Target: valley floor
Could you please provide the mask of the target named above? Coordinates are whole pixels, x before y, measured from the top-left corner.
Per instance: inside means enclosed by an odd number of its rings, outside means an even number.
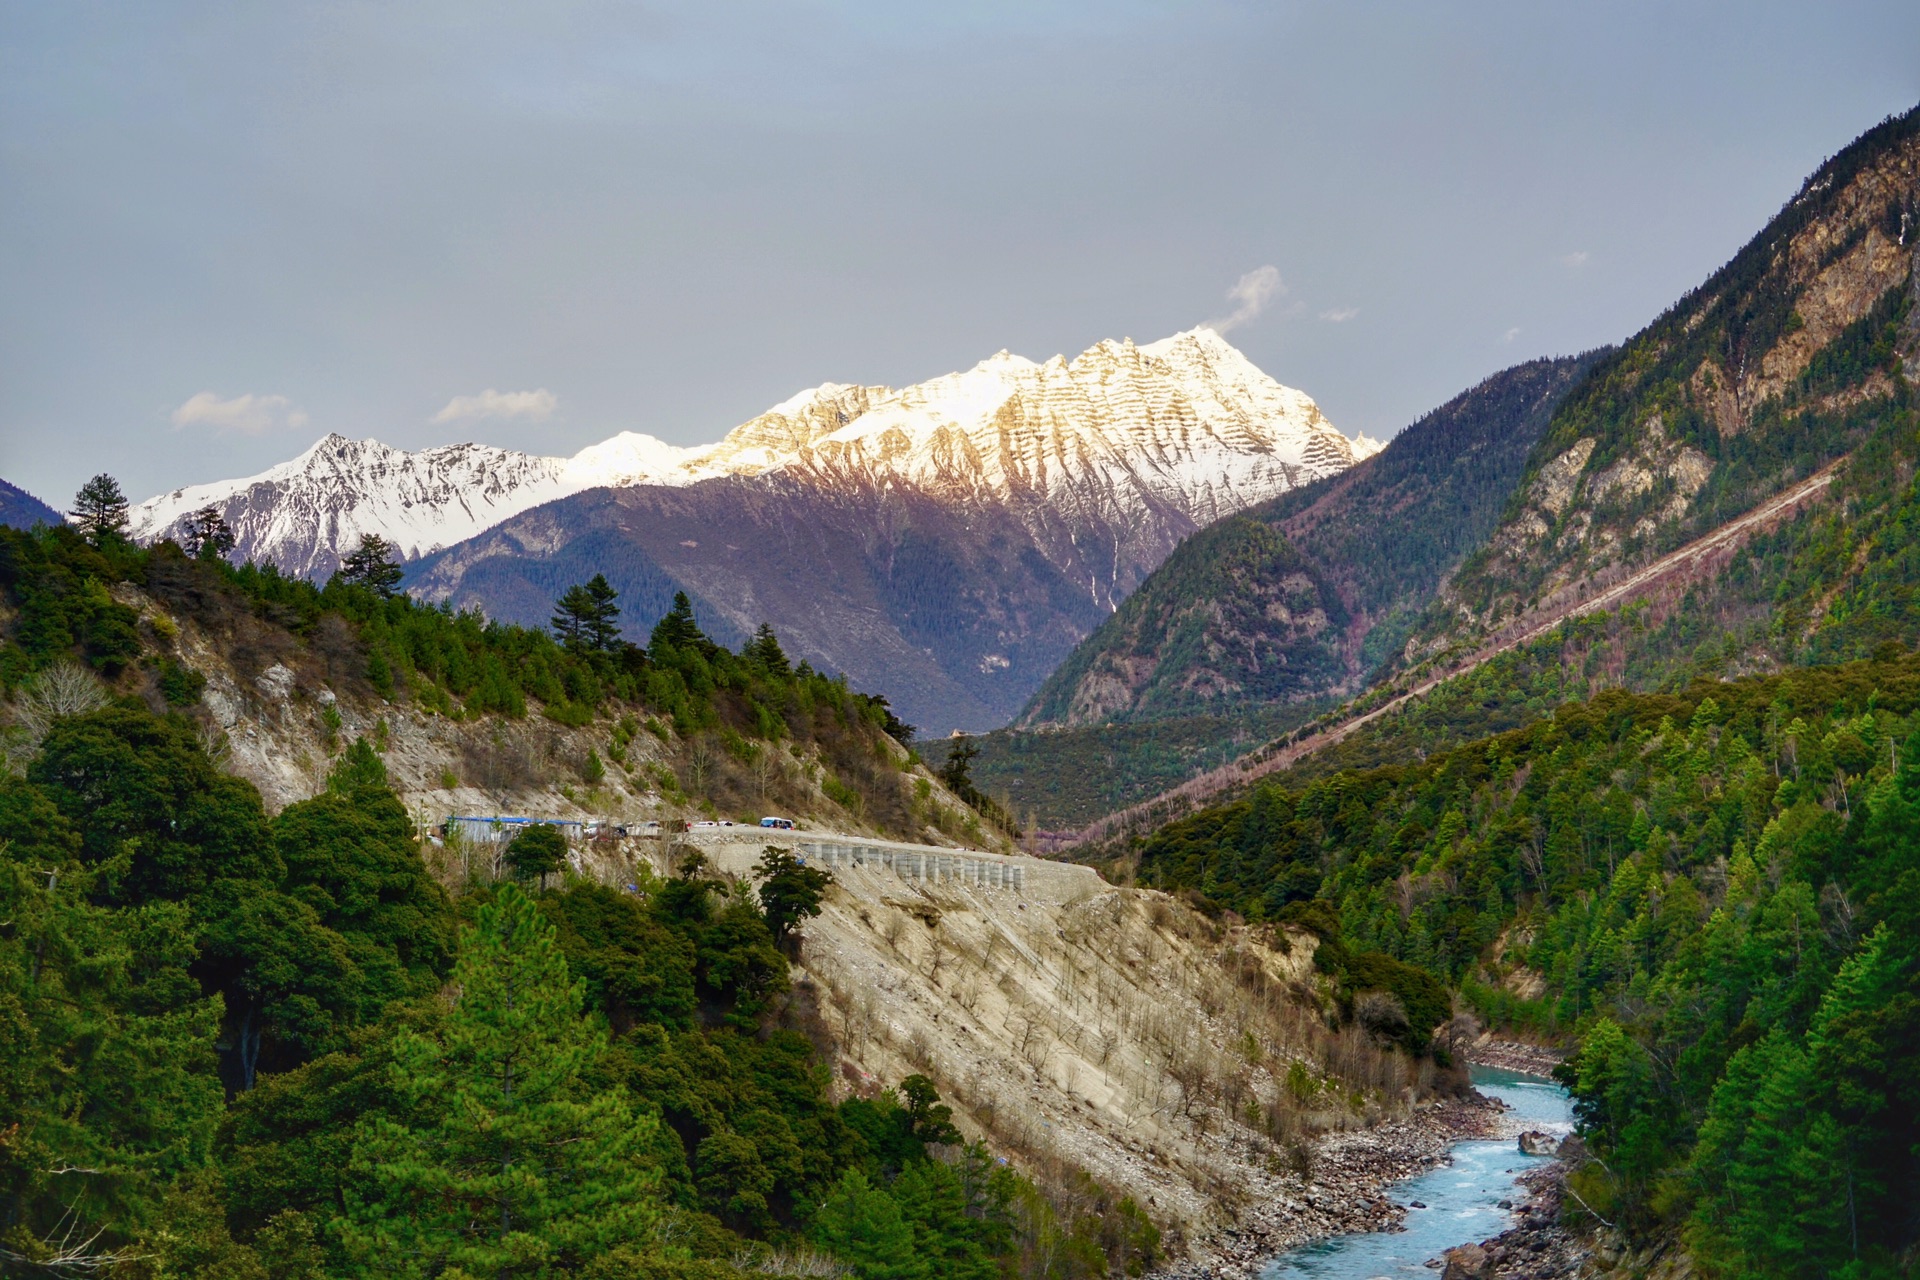
[[[1345,1233],[1397,1230],[1407,1210],[1385,1195],[1390,1186],[1441,1164],[1449,1147],[1461,1140],[1506,1138],[1515,1127],[1498,1103],[1477,1095],[1467,1100],[1444,1100],[1418,1109],[1408,1118],[1382,1122],[1366,1129],[1328,1135],[1315,1148],[1310,1179],[1295,1192],[1268,1199],[1250,1208],[1236,1223],[1202,1244],[1188,1261],[1159,1273],[1166,1280],[1253,1280],[1278,1253]]]

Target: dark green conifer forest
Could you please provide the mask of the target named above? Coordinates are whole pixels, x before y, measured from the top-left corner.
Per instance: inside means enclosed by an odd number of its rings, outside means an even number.
[[[1577,1045],[1565,1074],[1595,1158],[1571,1176],[1584,1215],[1648,1238],[1677,1232],[1710,1275],[1795,1277],[1908,1275],[1920,1231],[1920,968],[1920,660],[1891,645],[1878,659],[1643,695],[1617,690],[1561,706],[1526,727],[1463,743],[1419,760],[1275,783],[1144,837],[1127,856],[1142,883],[1191,890],[1252,919],[1294,920],[1323,934],[1316,961],[1347,990],[1406,990],[1409,969],[1450,985],[1489,1022]]]
[[[324,587],[122,538],[106,487],[90,529],[0,530],[0,584],[7,600],[0,675],[32,711],[10,734],[0,786],[0,1274],[231,1280],[373,1276],[648,1278],[817,1273],[823,1265],[860,1277],[1139,1274],[1158,1247],[1146,1215],[1090,1185],[1061,1202],[960,1136],[924,1076],[835,1103],[826,1064],[790,996],[789,965],[829,877],[770,850],[756,888],[708,875],[697,855],[619,891],[571,876],[547,826],[509,846],[506,879],[444,884],[431,873],[373,739],[341,743],[323,792],[269,816],[252,784],[221,771],[204,725],[175,708],[198,700],[198,673],[151,653],[138,617],[111,589],[129,582],[244,640],[250,618],[306,638],[348,690],[370,686],[455,718],[526,715],[532,702],[562,721],[634,707],[694,732],[719,725],[743,737],[825,732],[912,737],[886,704],[788,660],[766,627],[736,655],[707,638],[681,596],[641,649],[611,635],[612,600],[602,581],[561,602],[571,643],[394,596],[381,547]]]
[[[1154,1229],[1129,1203],[1061,1212],[1032,1184],[961,1140],[927,1080],[834,1104],[818,1050],[787,1022],[788,956],[823,886],[823,874],[769,857],[758,896],[706,875],[697,857],[626,892],[576,880],[549,888],[474,881],[451,894],[430,876],[376,750],[362,739],[343,750],[325,792],[268,818],[251,786],[214,769],[183,717],[119,703],[55,720],[25,773],[0,787],[0,1262],[7,1275],[118,1275],[233,1280],[294,1276],[732,1276],[743,1263],[775,1275],[827,1250],[862,1277],[1134,1274],[1154,1252]]]

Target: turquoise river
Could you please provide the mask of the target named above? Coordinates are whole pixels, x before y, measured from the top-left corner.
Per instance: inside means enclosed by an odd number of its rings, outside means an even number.
[[[1496,1235],[1514,1223],[1512,1212],[1499,1206],[1502,1200],[1517,1202],[1525,1196],[1515,1177],[1542,1158],[1521,1155],[1514,1140],[1501,1141],[1463,1141],[1450,1148],[1450,1163],[1393,1186],[1391,1198],[1408,1208],[1405,1231],[1347,1235],[1293,1250],[1274,1260],[1263,1273],[1264,1280],[1374,1280],[1418,1276],[1430,1280],[1437,1274],[1422,1264],[1449,1248]],[[1571,1131],[1571,1105],[1564,1090],[1551,1081],[1509,1071],[1475,1067],[1472,1074],[1474,1085],[1483,1093],[1506,1102],[1519,1129],[1538,1129],[1559,1134]]]

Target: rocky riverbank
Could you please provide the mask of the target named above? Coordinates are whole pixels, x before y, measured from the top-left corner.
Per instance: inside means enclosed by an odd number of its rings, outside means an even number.
[[[1505,1136],[1505,1109],[1498,1102],[1477,1096],[1468,1100],[1445,1100],[1418,1109],[1407,1119],[1384,1122],[1367,1129],[1329,1135],[1316,1146],[1309,1178],[1248,1212],[1232,1227],[1220,1231],[1201,1244],[1186,1262],[1156,1274],[1159,1280],[1252,1280],[1281,1252],[1306,1243],[1348,1233],[1395,1230],[1401,1226],[1407,1210],[1386,1197],[1388,1187],[1445,1162],[1448,1148],[1457,1141]]]
[[[1516,1225],[1496,1237],[1448,1250],[1445,1255],[1426,1264],[1441,1269],[1442,1280],[1542,1280],[1577,1276],[1590,1256],[1589,1244],[1561,1224],[1561,1205],[1564,1194],[1565,1163],[1558,1161],[1523,1173],[1517,1180],[1527,1190],[1527,1199],[1515,1205]]]
[[[1553,1071],[1566,1057],[1562,1051],[1546,1046],[1517,1041],[1496,1039],[1486,1034],[1462,1047],[1461,1054],[1470,1063],[1550,1078]]]
[[[1512,1228],[1479,1243],[1451,1249],[1426,1265],[1440,1269],[1441,1280],[1597,1280],[1615,1274],[1640,1276],[1647,1280],[1693,1280],[1693,1270],[1687,1254],[1670,1239],[1632,1250],[1613,1230],[1600,1229],[1590,1236],[1567,1228],[1562,1217],[1567,1161],[1557,1160],[1522,1174],[1518,1180],[1527,1192],[1527,1199],[1515,1206],[1516,1222]],[[1582,1158],[1580,1147],[1574,1147],[1573,1160]]]

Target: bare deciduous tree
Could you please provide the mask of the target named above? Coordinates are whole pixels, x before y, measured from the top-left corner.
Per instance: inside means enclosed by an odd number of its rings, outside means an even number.
[[[40,672],[25,684],[16,704],[19,721],[36,740],[43,738],[56,719],[89,713],[106,706],[106,695],[94,675],[72,659],[61,659]]]

